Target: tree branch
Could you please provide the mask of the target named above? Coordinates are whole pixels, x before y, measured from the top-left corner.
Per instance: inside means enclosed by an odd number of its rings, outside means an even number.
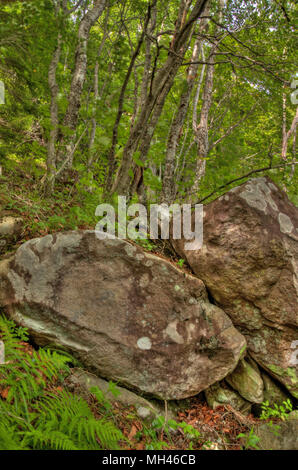
[[[281,165],[271,166],[272,165],[259,169],[252,170],[244,175],[241,176],[233,179],[226,183],[218,187],[213,191],[209,194],[200,200],[195,203],[196,204],[200,204],[211,197],[212,196],[219,191],[223,189],[233,183],[241,180],[247,178],[252,175],[258,173],[265,171],[278,169],[280,168],[284,168],[285,166],[294,165],[298,164],[298,162],[293,162],[289,163],[286,163]]]
[[[209,152],[217,145],[226,137],[231,134],[231,132],[246,120],[254,111],[256,107],[256,105],[254,105],[243,118],[238,121],[229,127],[223,135],[213,143],[211,144],[209,148]]]

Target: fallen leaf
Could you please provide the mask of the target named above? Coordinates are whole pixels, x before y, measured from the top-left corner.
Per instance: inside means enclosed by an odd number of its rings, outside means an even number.
[[[133,424],[130,432],[128,436],[129,441],[130,440],[133,439],[133,438],[136,434],[138,431],[137,427]]]
[[[0,391],[0,396],[1,394],[2,399],[7,399],[7,398],[10,388],[8,387],[6,388],[5,389]]]

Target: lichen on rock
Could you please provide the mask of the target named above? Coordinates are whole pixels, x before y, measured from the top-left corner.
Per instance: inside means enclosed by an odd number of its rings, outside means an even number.
[[[181,258],[186,260],[196,275],[203,280],[208,290],[215,301],[231,318],[235,327],[246,337],[249,352],[259,365],[287,388],[293,396],[298,397],[298,365],[292,362],[292,346],[298,337],[298,210],[288,199],[286,194],[282,191],[268,178],[255,178],[231,190],[224,196],[204,206],[204,240],[202,250],[184,251],[184,240],[171,240],[172,245]]]
[[[52,343],[64,346],[80,359],[87,369],[103,377],[117,381],[129,387],[163,399],[179,399],[195,395],[213,383],[223,378],[235,368],[246,344],[244,337],[236,330],[227,315],[218,307],[210,303],[204,284],[194,276],[187,274],[162,258],[143,252],[140,248],[120,239],[98,240],[93,231],[64,232],[28,241],[21,246],[12,258],[0,267],[0,280],[1,288],[0,302],[9,316],[19,324],[27,327],[38,345]]]

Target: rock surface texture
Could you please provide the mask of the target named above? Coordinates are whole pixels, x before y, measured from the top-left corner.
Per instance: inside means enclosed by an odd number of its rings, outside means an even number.
[[[9,216],[4,217],[0,217],[0,254],[4,253],[8,248],[10,244],[15,242],[20,236],[23,228],[23,221],[21,218],[17,218]]]
[[[14,257],[0,263],[0,303],[8,315],[19,324],[27,327],[38,345],[50,343],[62,345],[72,351],[91,372],[163,399],[179,399],[195,395],[217,381],[222,379],[234,369],[246,346],[245,338],[234,328],[230,319],[220,308],[210,303],[203,281],[185,273],[161,258],[145,253],[139,248],[119,239],[109,240],[98,240],[93,231],[62,233],[28,241],[19,248]]]
[[[298,210],[288,199],[285,193],[278,188],[269,178],[256,178],[231,190],[223,196],[204,207],[204,242],[201,250],[185,251],[184,246],[185,240],[172,240],[172,245],[182,258],[186,259],[195,274],[202,279],[214,300],[231,318],[235,327],[246,337],[251,356],[276,379],[285,385],[293,396],[298,397],[297,363],[298,335]]]
[[[212,385],[204,392],[208,406],[214,409],[218,406],[227,405],[231,405],[234,409],[239,411],[245,414],[249,414],[251,411],[251,404],[240,396],[236,391],[228,387],[226,383],[223,381]]]
[[[262,378],[258,370],[253,367],[246,361],[243,359],[239,361],[239,362],[235,370],[230,374],[226,378],[226,382],[235,390],[245,399],[250,402],[255,403],[262,403],[264,399],[264,386]]]
[[[276,383],[269,375],[264,372],[262,374],[262,378],[264,386],[264,401],[268,401],[271,406],[275,406],[273,404],[282,405],[284,401],[286,401],[289,397],[286,392],[279,387]]]
[[[255,432],[259,439],[258,445],[261,450],[298,450],[298,421],[297,416],[294,412],[290,413],[285,421],[281,421],[276,424],[272,423],[270,426],[267,422],[256,427]]]
[[[112,403],[118,402],[127,407],[134,406],[138,415],[142,418],[150,421],[165,414],[164,406],[163,402],[157,401],[150,401],[126,389],[119,386],[116,387],[117,395],[113,389],[111,390],[109,382],[102,379],[91,373],[79,368],[73,368],[70,375],[65,380],[64,384],[68,390],[82,396],[87,400],[90,398],[90,394],[93,390],[93,388],[97,388],[103,392],[105,399]],[[168,409],[168,418],[175,419],[175,415],[172,411]]]

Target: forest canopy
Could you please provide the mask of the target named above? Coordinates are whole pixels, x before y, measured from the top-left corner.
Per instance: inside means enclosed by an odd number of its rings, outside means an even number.
[[[295,62],[296,42],[294,23],[297,11],[294,1],[272,0],[258,0],[251,2],[240,0],[97,0],[13,0],[0,3],[0,78],[5,88],[5,103],[0,105],[0,165],[3,175],[21,166],[30,179],[30,183],[45,199],[54,195],[56,190],[76,193],[82,202],[91,198],[111,200],[116,193],[143,202],[196,202],[213,198],[249,176],[268,174],[286,191],[293,202],[297,204],[297,172],[295,158],[297,115],[297,100],[296,93],[298,67]]]

